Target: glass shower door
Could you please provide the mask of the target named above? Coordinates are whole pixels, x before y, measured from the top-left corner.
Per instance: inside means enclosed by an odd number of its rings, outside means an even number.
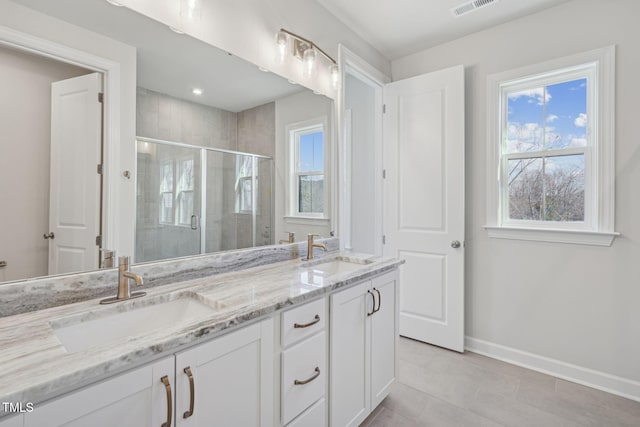
[[[141,141],[137,142],[137,187],[136,238],[136,247],[135,262],[141,262],[201,254],[201,234],[200,223],[202,184],[201,150],[175,145]]]

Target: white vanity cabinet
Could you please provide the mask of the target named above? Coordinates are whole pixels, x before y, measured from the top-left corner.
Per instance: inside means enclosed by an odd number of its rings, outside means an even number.
[[[24,427],[32,427],[74,426],[81,427],[88,426],[97,427],[128,426],[157,427],[173,418],[174,380],[174,356],[169,356],[153,363],[127,372],[75,391],[54,400],[35,406],[34,411],[24,415]]]
[[[281,314],[281,343],[282,347],[281,358],[280,411],[282,425],[293,426],[311,426],[326,427],[326,400],[327,368],[326,297],[294,308]]]
[[[268,319],[196,346],[187,350],[72,392],[54,400],[35,406],[35,410],[24,415],[24,427],[51,427],[55,426],[94,427],[132,426],[141,427],[198,426],[250,426],[271,427],[273,423],[274,399],[274,342],[273,319]],[[20,416],[0,421],[0,427],[23,427]],[[191,407],[193,401],[193,413],[187,414]],[[191,372],[191,380],[186,372]]]
[[[0,419],[0,427],[23,427],[24,423],[24,415],[14,415],[10,416],[6,416],[5,418]]]
[[[274,338],[273,319],[268,319],[176,354],[176,426],[220,427],[237,426],[252,426],[269,427],[273,425],[274,415]]]
[[[395,378],[398,329],[397,305],[398,299],[397,272],[393,271],[331,295],[330,358],[330,423],[331,427],[358,426],[380,402],[386,397]]]

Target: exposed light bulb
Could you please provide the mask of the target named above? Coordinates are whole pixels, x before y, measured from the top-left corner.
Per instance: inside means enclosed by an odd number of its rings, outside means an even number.
[[[331,81],[332,85],[334,88],[338,88],[340,81],[340,75],[339,68],[337,64],[332,64],[329,69],[330,71]]]
[[[309,78],[313,75],[317,54],[314,48],[309,48],[304,51],[303,56],[304,69],[303,73],[305,77]]]
[[[276,43],[278,51],[278,58],[280,63],[284,63],[286,55],[288,40],[288,34],[281,30],[276,33]]]

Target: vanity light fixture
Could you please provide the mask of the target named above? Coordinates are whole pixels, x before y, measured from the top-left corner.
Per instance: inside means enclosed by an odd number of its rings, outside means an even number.
[[[194,88],[192,91],[193,94],[199,96],[203,94],[203,90],[199,88]]]
[[[276,41],[279,57],[282,63],[285,59],[288,45],[290,40],[292,41],[292,52],[293,56],[298,58],[304,62],[303,75],[310,78],[313,75],[316,64],[318,53],[325,57],[331,63],[329,69],[332,83],[335,89],[338,85],[340,75],[337,63],[333,58],[311,41],[293,33],[285,29],[281,28],[276,34]]]
[[[117,2],[118,1],[110,0],[105,0],[112,5],[117,7],[121,7],[123,6],[122,4]]]

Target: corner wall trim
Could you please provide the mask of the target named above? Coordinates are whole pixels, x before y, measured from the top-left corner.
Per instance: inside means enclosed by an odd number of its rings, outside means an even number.
[[[466,335],[465,340],[465,350],[509,363],[597,389],[640,402],[640,382],[605,373],[565,362],[478,339]]]

